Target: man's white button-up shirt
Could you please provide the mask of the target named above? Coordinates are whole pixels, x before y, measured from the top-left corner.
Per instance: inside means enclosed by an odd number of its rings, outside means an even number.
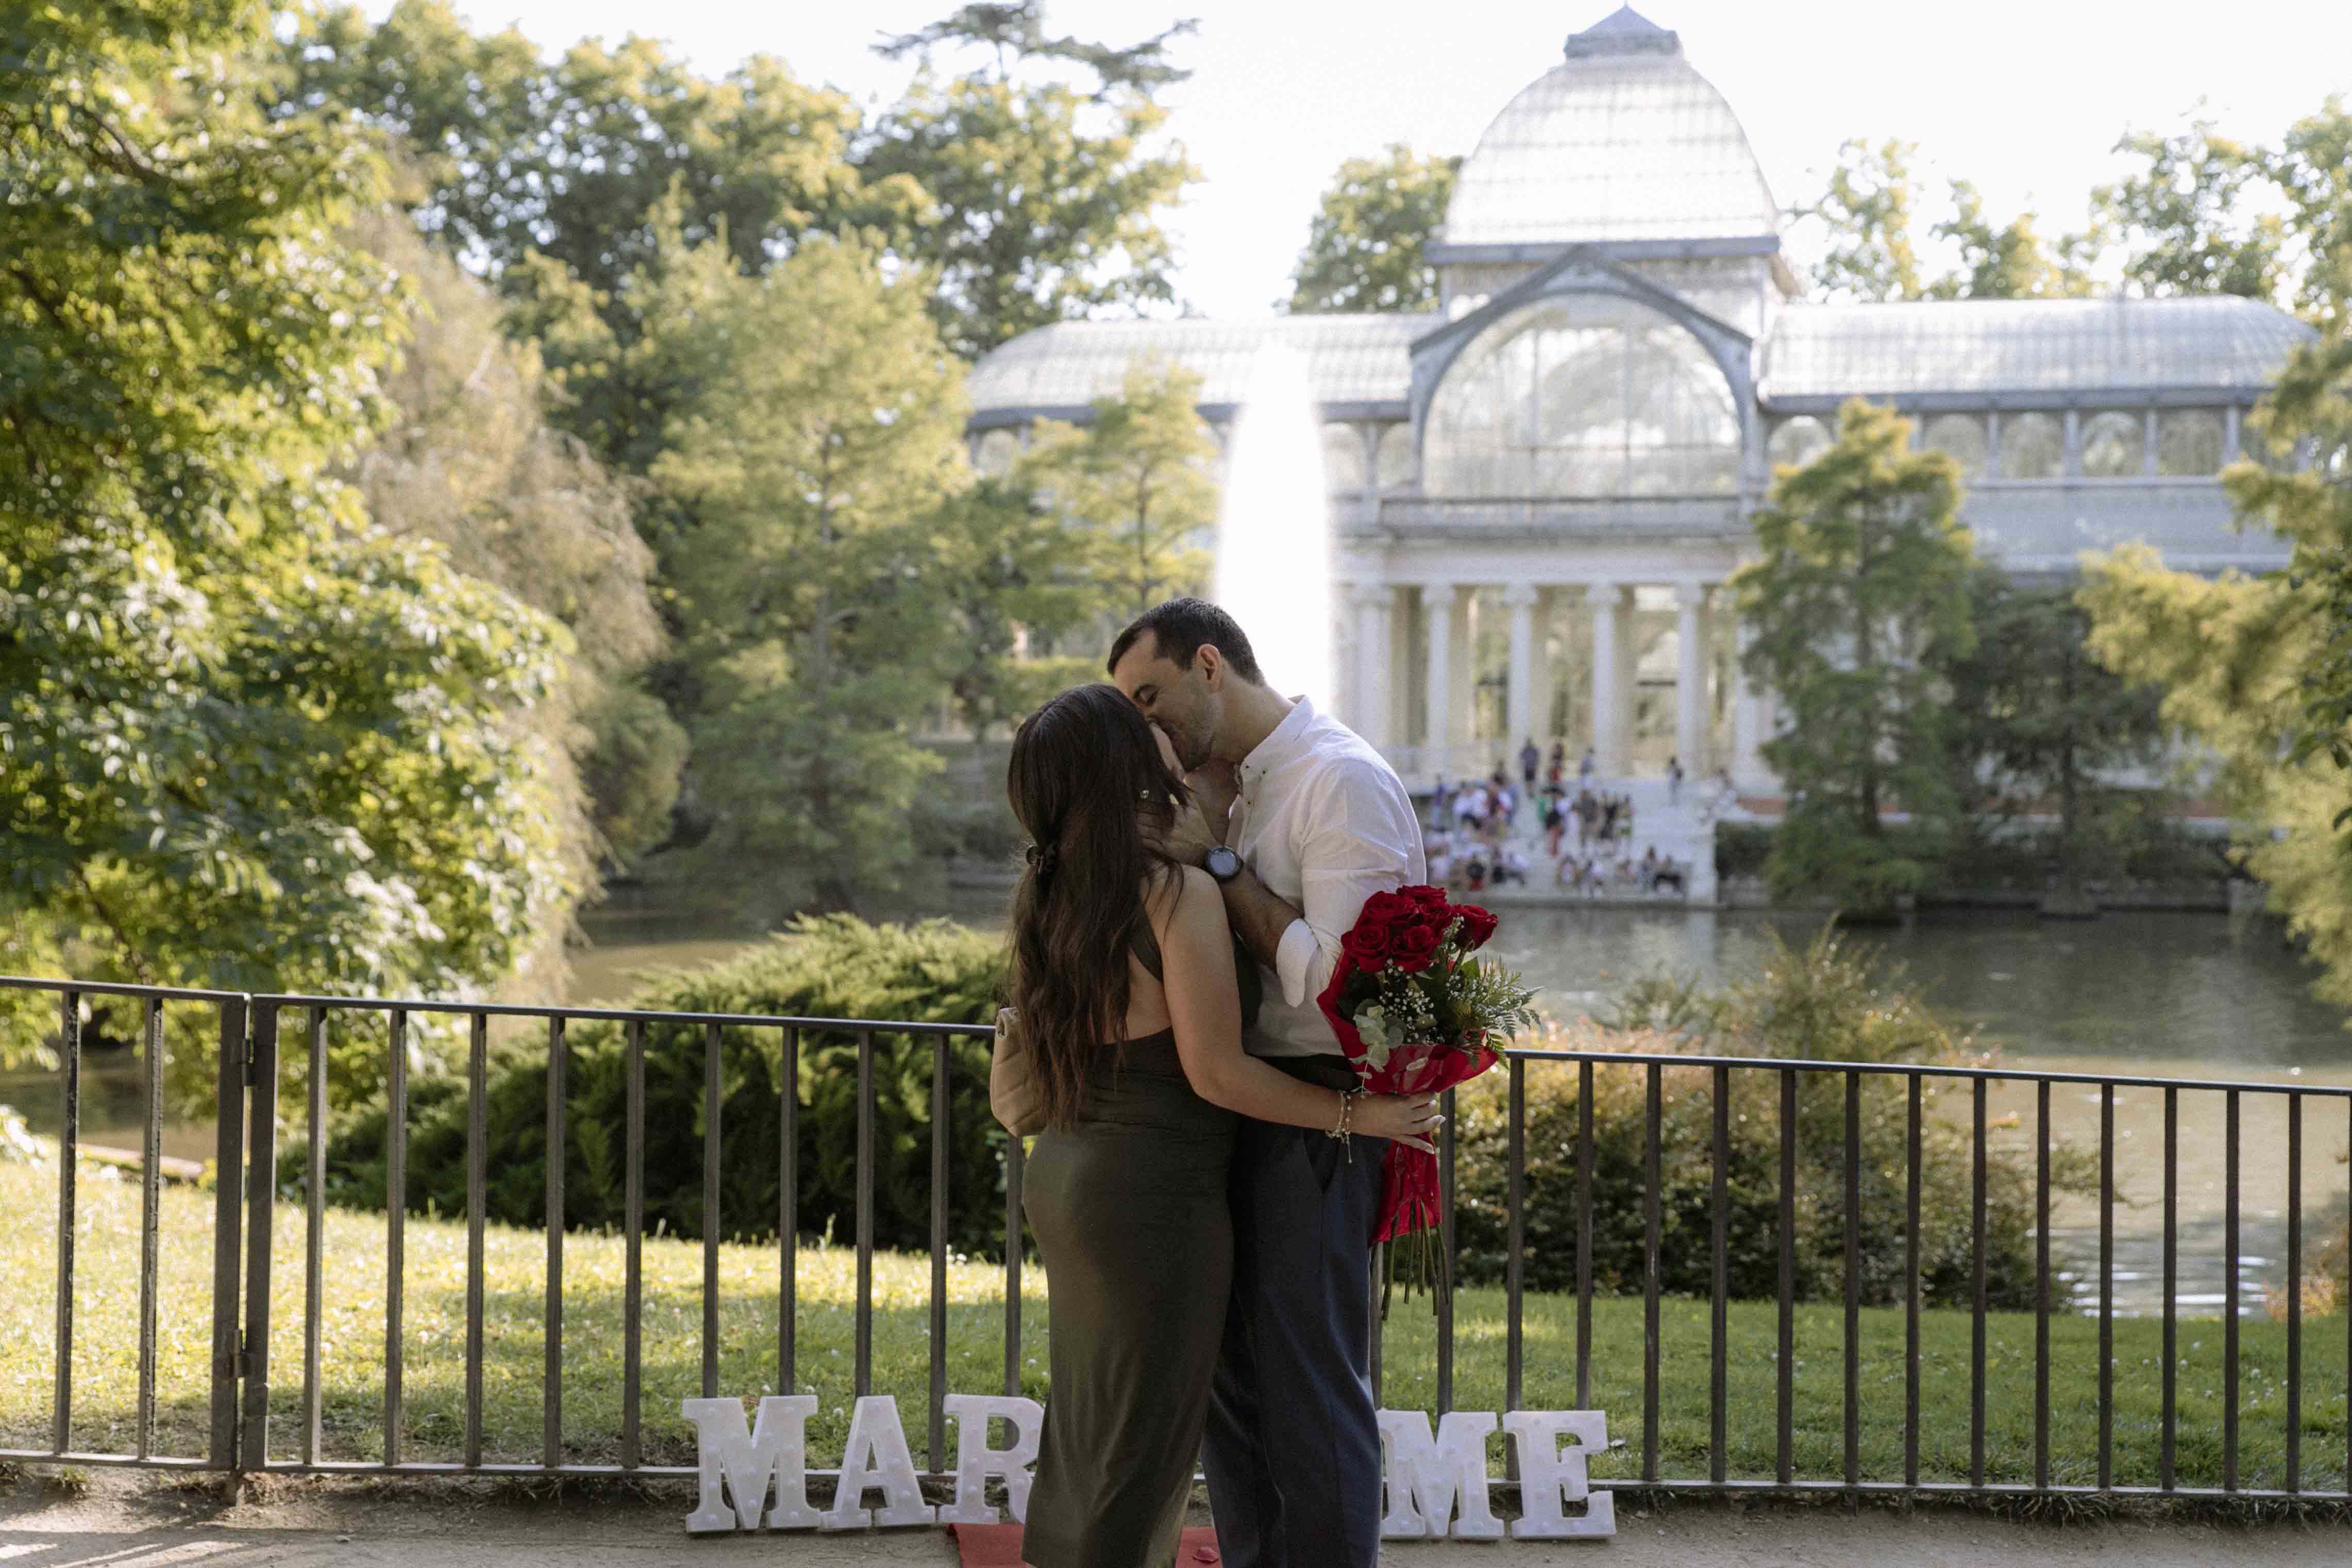
[[[1334,1053],[1339,1047],[1316,1000],[1329,980],[1340,953],[1340,943],[1370,894],[1425,880],[1421,831],[1409,795],[1395,772],[1368,742],[1300,697],[1284,721],[1241,763],[1228,842],[1270,891],[1304,913],[1282,935],[1273,971],[1262,974],[1264,998],[1258,1019],[1244,1043],[1255,1055],[1290,1056]]]

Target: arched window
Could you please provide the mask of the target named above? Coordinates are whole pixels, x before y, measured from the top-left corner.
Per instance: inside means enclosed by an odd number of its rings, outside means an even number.
[[[2061,476],[2063,465],[2063,425],[2058,416],[2045,413],[2026,413],[2001,416],[2000,434],[2000,466],[2001,478],[2021,480],[2051,479]]]
[[[1384,490],[1399,486],[1406,483],[1410,476],[1412,458],[1412,429],[1410,423],[1401,423],[1384,426],[1380,438],[1377,458],[1377,476],[1380,486]]]
[[[1832,444],[1832,439],[1822,421],[1811,415],[1800,415],[1781,422],[1772,434],[1769,448],[1769,458],[1774,466],[1803,466]]]
[[[2166,412],[2160,418],[2158,455],[2159,474],[2170,476],[2210,476],[2221,469],[2225,434],[2222,414],[2213,410],[2175,410]]]
[[[2083,424],[2081,461],[2083,476],[2093,478],[2116,478],[2139,476],[2144,470],[2145,433],[2142,414],[2110,410],[2095,416]]]
[[[1357,428],[1340,421],[1324,423],[1321,429],[1322,457],[1326,486],[1333,491],[1356,491],[1364,487],[1366,480],[1362,442]]]
[[[1696,338],[1661,314],[1632,301],[1607,295],[1580,295],[1537,303],[1496,322],[1467,346],[1448,371],[1431,407],[1425,441],[1425,487],[1434,496],[1541,497],[1725,495],[1736,491],[1740,460],[1740,423],[1728,382]]]
[[[1010,429],[997,428],[984,432],[977,441],[973,465],[982,474],[999,476],[1008,474],[1021,455],[1019,437]]]
[[[1984,419],[1979,414],[1946,413],[1929,420],[1924,432],[1923,444],[1927,449],[1949,455],[1959,465],[1964,477],[1972,480],[1980,476],[1985,469],[1988,444]]]

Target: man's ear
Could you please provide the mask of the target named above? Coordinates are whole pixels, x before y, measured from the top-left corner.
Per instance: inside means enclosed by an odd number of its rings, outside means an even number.
[[[1195,662],[1201,672],[1204,685],[1213,693],[1220,691],[1226,665],[1220,650],[1213,643],[1203,643],[1195,653]]]

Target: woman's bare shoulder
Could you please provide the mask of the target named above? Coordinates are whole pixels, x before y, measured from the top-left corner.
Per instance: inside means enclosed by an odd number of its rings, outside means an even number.
[[[1203,867],[1188,866],[1167,866],[1154,875],[1145,893],[1147,906],[1155,929],[1165,930],[1180,917],[1201,918],[1212,904],[1222,916],[1222,900],[1215,897],[1217,883]]]

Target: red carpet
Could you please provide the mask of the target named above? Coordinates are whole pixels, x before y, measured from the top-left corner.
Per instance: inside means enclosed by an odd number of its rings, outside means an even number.
[[[950,1525],[957,1542],[963,1568],[1025,1568],[1020,1554],[1022,1528],[1018,1523],[990,1525]],[[1192,1568],[1198,1564],[1213,1564],[1220,1562],[1213,1527],[1186,1528],[1178,1554],[1179,1568]]]

